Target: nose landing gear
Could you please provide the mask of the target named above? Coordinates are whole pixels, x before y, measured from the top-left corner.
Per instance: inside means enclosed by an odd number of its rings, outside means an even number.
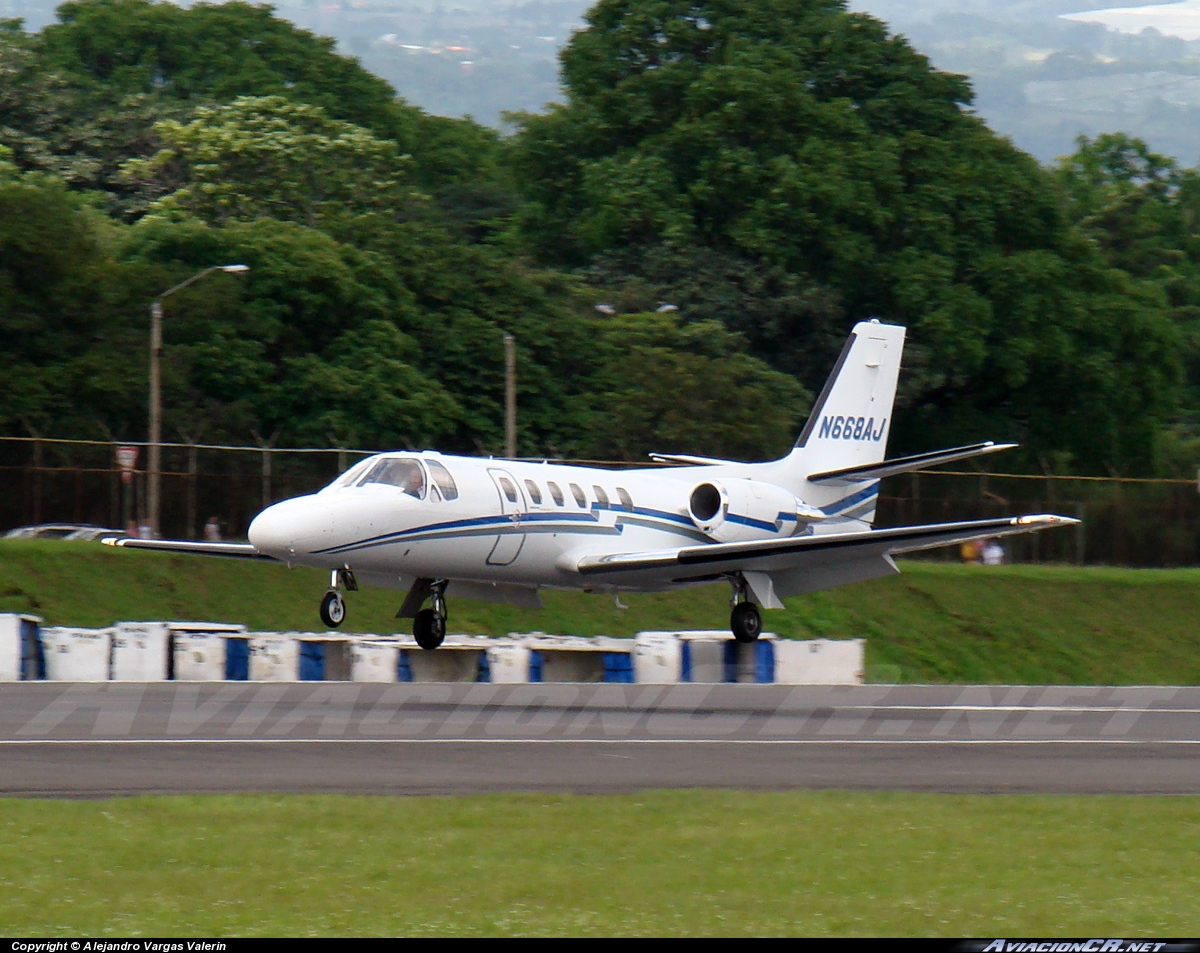
[[[335,589],[326,593],[322,599],[319,608],[319,614],[322,622],[327,628],[338,628],[344,620],[346,613],[345,602],[340,592]]]
[[[344,586],[349,591],[357,591],[358,587],[353,574],[349,569],[332,570],[329,590],[322,599],[319,606],[319,615],[323,624],[329,628],[336,628],[340,626],[346,617],[346,607],[339,586]]]

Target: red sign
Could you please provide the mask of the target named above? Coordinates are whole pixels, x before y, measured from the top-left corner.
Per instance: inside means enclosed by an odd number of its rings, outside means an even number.
[[[139,450],[137,446],[118,446],[115,452],[116,461],[122,472],[122,481],[128,484],[131,480],[132,473],[136,466]]]

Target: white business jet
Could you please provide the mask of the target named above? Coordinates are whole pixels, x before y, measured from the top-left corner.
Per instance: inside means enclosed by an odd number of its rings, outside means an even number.
[[[105,543],[122,547],[273,560],[330,570],[330,587],[320,603],[320,618],[334,628],[347,616],[343,593],[366,583],[407,592],[397,617],[411,618],[419,646],[434,650],[445,638],[448,596],[538,607],[542,587],[596,592],[659,591],[722,581],[732,586],[731,631],[737,640],[752,643],[763,629],[760,608],[779,609],[786,597],[897,573],[893,554],[1077,523],[1077,519],[1046,515],[873,529],[880,478],[987,454],[1014,446],[986,443],[885,461],[905,329],[873,321],[856,324],[792,452],[775,462],[745,463],[690,456],[651,455],[669,467],[614,470],[502,459],[451,457],[432,452],[388,452],[364,459],[320,492],[271,505],[252,521],[246,544],[106,538]]]

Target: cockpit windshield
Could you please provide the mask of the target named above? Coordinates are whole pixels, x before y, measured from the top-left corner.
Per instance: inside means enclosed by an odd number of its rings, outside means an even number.
[[[426,492],[426,482],[423,470],[419,462],[408,458],[386,458],[377,462],[357,484],[359,486],[376,483],[397,486],[406,493],[419,499],[424,499]]]
[[[371,464],[372,460],[369,458],[361,461],[337,478],[331,486],[339,486],[343,487],[352,485],[362,476],[364,472]]]

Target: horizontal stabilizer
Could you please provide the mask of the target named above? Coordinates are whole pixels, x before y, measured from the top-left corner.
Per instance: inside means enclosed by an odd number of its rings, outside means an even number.
[[[984,443],[888,460],[876,463],[811,474],[807,478],[810,483],[833,485],[845,485],[872,480],[939,465],[972,458],[1016,447],[1013,443],[999,444],[989,441]]]
[[[167,540],[146,540],[134,538],[107,537],[101,541],[106,545],[134,549],[232,558],[255,559],[274,561],[273,557],[260,553],[250,543],[225,543]]]
[[[686,455],[674,455],[655,453],[648,454],[652,460],[659,463],[706,466],[742,465],[735,461],[721,459]]]

